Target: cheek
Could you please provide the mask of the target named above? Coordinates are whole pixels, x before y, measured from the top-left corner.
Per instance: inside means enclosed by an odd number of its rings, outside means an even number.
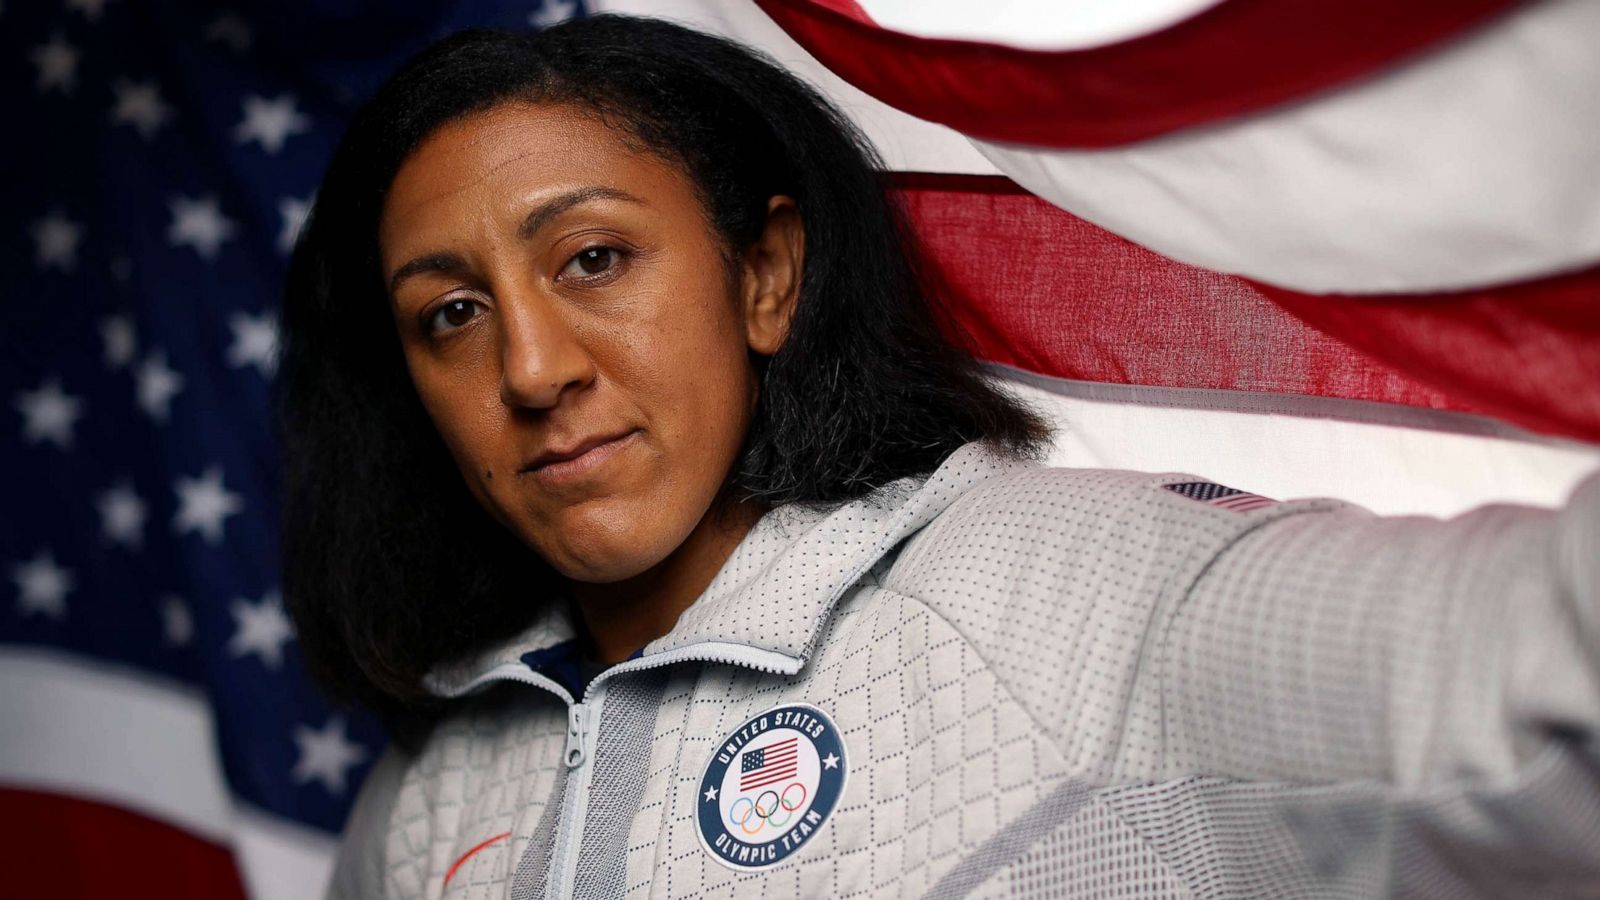
[[[505,409],[498,396],[498,381],[479,367],[465,366],[442,366],[432,361],[417,362],[409,361],[413,383],[424,408],[466,482],[480,503],[498,518],[502,518],[487,493],[499,484],[503,485],[513,478],[516,463],[506,459],[502,436],[506,425]]]
[[[713,438],[727,439],[731,431],[742,431],[747,414],[753,374],[742,325],[722,282],[700,284],[694,294],[684,290],[675,297],[662,297],[651,306],[656,311],[644,327],[630,329],[621,339],[626,346],[620,355],[628,370],[619,379],[649,391],[638,399],[662,419],[656,424],[676,437],[694,439],[706,450],[705,442]]]

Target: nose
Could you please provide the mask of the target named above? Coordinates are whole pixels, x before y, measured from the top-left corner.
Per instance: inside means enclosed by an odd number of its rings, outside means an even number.
[[[501,338],[502,375],[500,389],[502,401],[509,406],[547,409],[558,405],[563,393],[570,389],[579,389],[594,380],[594,365],[588,351],[556,302],[538,296],[526,297],[501,304],[502,327]]]

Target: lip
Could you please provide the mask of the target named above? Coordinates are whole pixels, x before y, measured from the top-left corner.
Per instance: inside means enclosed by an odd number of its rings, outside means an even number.
[[[638,432],[636,428],[622,432],[588,437],[566,448],[548,450],[536,457],[521,469],[523,473],[544,481],[563,481],[586,474],[604,463],[631,443]]]

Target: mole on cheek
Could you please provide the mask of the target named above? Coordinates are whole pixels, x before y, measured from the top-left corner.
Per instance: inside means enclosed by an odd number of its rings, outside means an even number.
[[[492,470],[486,470],[485,474],[487,480],[492,480],[493,476]]]

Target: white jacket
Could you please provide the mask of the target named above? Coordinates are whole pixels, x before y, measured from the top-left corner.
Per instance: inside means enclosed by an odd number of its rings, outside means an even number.
[[[574,632],[557,609],[513,641],[429,676],[435,691],[463,698],[415,758],[389,751],[366,783],[347,827],[332,898],[799,897],[1600,896],[1600,475],[1589,477],[1560,512],[1491,505],[1454,519],[1384,518],[1328,498],[1272,503],[1182,474],[1051,468],[1009,459],[976,442],[958,450],[928,479],[908,479],[826,513],[785,506],[764,517],[670,632],[593,680],[579,703],[539,668]]]

